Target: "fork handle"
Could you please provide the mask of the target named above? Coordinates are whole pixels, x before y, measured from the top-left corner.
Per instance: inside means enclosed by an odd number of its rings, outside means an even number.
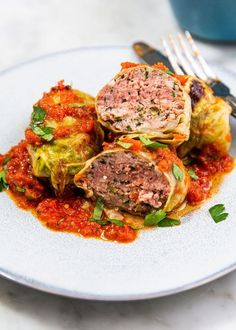
[[[225,99],[227,102],[232,108],[232,110],[231,114],[235,119],[236,117],[236,97],[231,94],[229,94],[229,95],[225,97]]]

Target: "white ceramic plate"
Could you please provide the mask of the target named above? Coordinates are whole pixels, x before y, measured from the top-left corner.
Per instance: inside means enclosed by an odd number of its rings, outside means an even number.
[[[5,193],[0,194],[0,274],[15,281],[41,290],[72,297],[101,300],[131,300],[162,296],[182,291],[210,281],[236,268],[236,220],[235,216],[236,170],[226,177],[218,194],[197,211],[185,217],[182,225],[175,228],[163,228],[142,232],[137,240],[130,244],[120,244],[94,239],[85,239],[72,234],[52,232],[43,227],[40,222],[29,213],[17,208]],[[138,61],[131,49],[126,47],[107,47],[109,48],[79,49],[50,55],[10,68],[0,74],[0,111],[1,115],[0,126],[0,149],[2,153],[21,139],[32,109],[32,104],[46,91],[60,79],[65,79],[66,83],[73,83],[73,86],[95,95],[99,88],[109,80],[119,69],[119,63],[123,61]],[[209,207],[217,203],[224,203],[229,214],[228,220],[215,225],[208,213]],[[231,86],[234,93],[236,93],[236,77],[224,70],[216,67],[220,77]],[[236,122],[232,122],[232,130],[236,139]],[[236,141],[233,141],[232,153],[236,154]]]

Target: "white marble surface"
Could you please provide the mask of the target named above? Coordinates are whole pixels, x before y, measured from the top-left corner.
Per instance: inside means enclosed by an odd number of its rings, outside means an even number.
[[[148,329],[203,330],[207,329],[216,330],[236,330],[236,271],[216,281],[193,290],[173,296],[146,301],[113,303],[76,300],[46,294],[10,282],[4,279],[0,279],[0,330],[31,330],[54,329],[107,330],[111,328],[115,330],[123,329],[131,330]],[[156,46],[160,45],[160,36],[172,33],[178,28],[170,11],[167,0],[69,0],[65,1],[47,0],[0,0],[0,70],[39,55],[65,49],[82,46],[103,45],[128,45],[137,40],[145,40]],[[236,46],[229,46],[200,44],[204,54],[208,58],[236,71]]]

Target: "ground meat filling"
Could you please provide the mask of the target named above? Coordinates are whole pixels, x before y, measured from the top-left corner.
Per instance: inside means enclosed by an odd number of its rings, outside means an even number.
[[[118,207],[120,209],[133,214],[145,215],[154,209],[158,209],[163,207],[167,199],[170,189],[169,183],[166,177],[160,172],[155,169],[154,165],[144,158],[128,151],[119,151],[116,152],[104,154],[95,160],[89,168],[76,184],[86,190],[92,190],[95,197],[101,196],[106,204],[105,205]]]
[[[172,76],[163,71],[148,67],[138,67],[131,70],[124,71],[115,79],[114,79],[99,92],[97,100],[97,111],[101,119],[111,125],[116,130],[124,132],[137,131],[143,131],[147,132],[165,128],[172,129],[177,126],[179,116],[184,113],[185,102],[183,92],[178,83]]]

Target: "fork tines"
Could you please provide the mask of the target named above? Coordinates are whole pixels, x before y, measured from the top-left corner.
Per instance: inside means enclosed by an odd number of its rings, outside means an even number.
[[[170,34],[169,39],[169,43],[164,39],[162,38],[163,47],[170,62],[176,74],[185,74],[195,76],[203,80],[207,81],[212,80],[216,80],[217,78],[216,76],[202,56],[193,39],[191,35],[188,31],[185,31],[185,37],[178,33],[175,40]]]

